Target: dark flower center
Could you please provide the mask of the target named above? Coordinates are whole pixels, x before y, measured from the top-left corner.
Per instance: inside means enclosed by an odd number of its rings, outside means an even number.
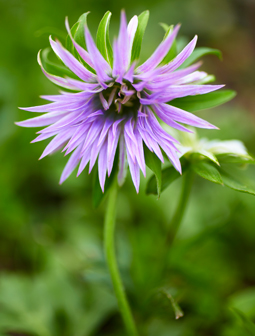
[[[120,84],[115,82],[112,86],[103,91],[99,93],[99,96],[103,109],[108,112],[120,115],[131,115],[135,117],[137,116],[140,105],[140,102],[136,91],[129,82],[123,83],[125,84]]]

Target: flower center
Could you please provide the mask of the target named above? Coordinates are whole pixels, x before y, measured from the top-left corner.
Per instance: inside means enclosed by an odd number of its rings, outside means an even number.
[[[114,83],[114,85],[99,93],[99,97],[102,105],[105,111],[113,112],[119,114],[133,114],[133,116],[137,116],[138,111],[140,106],[140,102],[135,89],[131,85],[130,83],[126,83],[122,84]]]

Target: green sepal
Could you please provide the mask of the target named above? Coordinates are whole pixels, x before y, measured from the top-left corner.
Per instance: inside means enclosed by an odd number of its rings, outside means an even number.
[[[97,208],[101,203],[107,193],[113,182],[117,177],[118,167],[118,160],[116,155],[115,158],[113,168],[109,178],[107,174],[105,184],[104,191],[103,193],[99,182],[98,169],[96,168],[92,169],[96,171],[94,171],[94,177],[92,195],[92,202],[94,207]]]
[[[131,62],[132,64],[135,60],[139,59],[141,48],[142,41],[146,27],[148,22],[149,16],[149,11],[147,10],[143,12],[138,16],[138,25],[134,39],[132,49],[131,58]]]
[[[236,92],[232,90],[219,90],[221,91],[216,91],[205,94],[198,95],[192,96],[188,96],[181,98],[177,98],[169,102],[170,105],[180,108],[187,111],[192,112],[204,109],[215,107],[225,103],[229,101],[235,97],[236,96]]]
[[[172,59],[176,57],[177,53],[177,47],[176,40],[175,38],[172,44],[172,45],[167,54],[162,61],[161,64],[162,65],[169,63]],[[174,26],[173,25],[169,26],[163,23],[160,24],[166,32],[164,38],[165,40],[173,31]]]
[[[46,49],[42,50],[40,55],[43,68],[49,73],[53,75],[60,76],[60,77],[67,76],[77,79],[78,77],[71,71],[66,67],[63,65],[55,63],[49,60],[49,54],[51,51],[51,49],[49,48],[44,48]]]
[[[173,182],[180,177],[181,177],[181,174],[172,166],[165,168],[161,170],[162,175],[161,192],[162,192]],[[155,175],[153,175],[149,180],[146,187],[146,194],[152,194],[156,195],[158,194],[157,185],[157,181]],[[189,164],[187,160],[183,157],[181,160],[182,169],[182,173],[185,173],[189,166]]]
[[[109,30],[110,20],[112,13],[108,10],[104,15],[98,27],[96,39],[96,43],[97,47],[107,62],[112,66],[113,66],[113,53],[109,37]]]
[[[201,177],[215,183],[223,185],[223,181],[222,180],[221,175],[218,170],[215,166],[214,164],[207,162],[201,160],[201,161],[196,162],[191,165],[192,170]]]
[[[222,59],[222,55],[220,51],[216,49],[203,47],[198,47],[200,48],[196,48],[193,52],[183,63],[179,68],[180,69],[186,68],[187,67],[192,64],[199,59],[204,56],[209,55],[215,55],[220,59]]]
[[[220,164],[238,164],[242,165],[251,164],[255,165],[255,161],[253,157],[249,155],[245,156],[237,155],[239,154],[233,155],[235,154],[217,154],[217,157]]]
[[[144,148],[144,152],[146,165],[153,171],[156,181],[156,186],[157,190],[158,198],[160,197],[162,181],[161,160],[160,162],[160,160],[156,155],[155,153],[150,151],[145,145]]]

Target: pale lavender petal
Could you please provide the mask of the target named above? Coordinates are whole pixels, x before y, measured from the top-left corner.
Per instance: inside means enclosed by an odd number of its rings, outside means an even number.
[[[57,132],[53,132],[51,133],[41,134],[38,136],[33,140],[30,142],[33,143],[38,142],[49,138],[57,134],[55,133]]]
[[[131,157],[130,152],[127,147],[127,157],[130,171],[131,175],[135,188],[137,192],[138,193],[139,193],[140,177],[140,171],[139,166],[136,160],[135,159],[135,163]]]
[[[200,81],[206,78],[209,75],[205,72],[201,71],[195,71],[193,73],[183,77],[175,82],[175,84],[182,84],[195,83]]]
[[[123,78],[130,82],[131,83],[133,83],[133,79],[136,63],[137,62],[133,62],[132,65],[131,65],[126,73]]]
[[[55,136],[53,140],[47,145],[40,158],[38,159],[42,159],[43,158],[54,151],[58,148],[64,145],[68,139],[70,139],[71,136],[74,131],[75,130],[69,129],[66,131],[62,132]]]
[[[97,119],[99,120],[96,120],[92,123],[90,128],[87,134],[86,141],[85,139],[84,148],[81,150],[86,150],[86,148],[90,146],[95,140],[101,132],[102,128],[104,124],[104,121],[101,119]]]
[[[52,113],[45,114],[38,117],[28,119],[20,122],[16,122],[16,123],[18,126],[27,127],[40,127],[49,125],[60,120],[66,113],[67,112],[62,112],[62,114],[59,112],[50,112]]]
[[[137,143],[137,147],[136,158],[139,165],[143,173],[144,177],[146,176],[146,168],[144,154],[143,145],[143,141],[141,136],[138,130],[136,128],[135,130],[135,135]]]
[[[113,124],[113,120],[109,118],[106,118],[105,123],[104,121],[104,125],[100,134],[98,142],[98,145],[102,145],[101,144],[104,140],[107,134],[109,129],[112,125]]]
[[[99,182],[102,190],[104,193],[104,188],[106,176],[107,166],[107,142],[106,140],[103,144],[99,153],[98,164],[98,168]]]
[[[57,85],[67,89],[78,91],[80,90],[80,85],[83,83],[77,80],[71,83],[69,77],[64,78],[54,75],[48,73],[43,67],[40,57],[40,52],[42,51],[39,51],[37,58],[37,60],[40,66],[42,71],[47,78],[52,82]]]
[[[116,152],[117,146],[119,139],[120,134],[120,130],[119,126],[115,132],[113,130],[113,126],[110,128],[108,132],[108,138],[107,157],[107,165],[108,175],[109,177],[112,170],[114,160]]]
[[[95,164],[97,158],[102,146],[102,144],[98,146],[97,141],[94,141],[93,145],[92,146],[90,160],[89,169],[89,173],[90,173]],[[107,167],[107,162],[105,163],[106,165]]]
[[[87,46],[93,65],[93,66],[96,71],[98,78],[98,79],[102,86],[106,88],[107,86],[104,82],[112,80],[108,75],[111,71],[111,67],[110,66],[101,54],[97,48],[95,44],[87,26],[85,26],[85,33]]]
[[[100,92],[99,97],[104,109],[104,110],[108,110],[109,109],[109,105],[107,101],[104,97],[102,93],[103,92]]]
[[[50,36],[50,42],[51,46],[55,53],[70,70],[74,73],[80,78],[85,81],[95,81],[95,74],[92,73],[83,66],[70,52],[63,47],[59,41],[54,42]]]
[[[138,72],[147,72],[155,68],[163,59],[166,55],[170,48],[179,30],[180,26],[181,25],[177,25],[173,30],[161,43],[149,59],[140,66],[137,69]]]
[[[60,181],[59,183],[62,184],[70,175],[77,166],[79,162],[80,158],[81,148],[82,150],[82,143],[80,146],[76,148],[76,149],[72,154],[69,159],[65,167],[61,176]]]
[[[182,170],[179,158],[178,157],[176,148],[171,147],[171,146],[166,144],[165,142],[161,142],[160,145],[164,151],[175,168],[175,169],[181,173],[182,173]]]
[[[122,186],[125,181],[127,173],[127,154],[125,142],[123,134],[120,135],[119,146],[119,159],[118,182],[119,186]]]
[[[167,64],[161,67],[160,72],[163,73],[173,71],[179,67],[192,53],[193,52],[196,45],[197,40],[197,36],[195,36],[191,42],[177,55],[174,59]]]
[[[72,36],[68,21],[68,18],[66,17],[65,23],[67,31],[72,41],[72,42],[79,54],[85,62],[93,68],[93,64],[90,57],[89,53],[84,49],[76,42]]]
[[[130,21],[127,27],[128,39],[128,65],[129,65],[131,57],[132,48],[134,39],[138,25],[138,18],[136,14]]]
[[[92,146],[90,146],[86,151],[86,152],[82,154],[80,161],[80,164],[78,169],[77,176],[78,177],[84,169],[88,163],[90,159],[91,151]]]
[[[201,128],[213,129],[218,128],[193,114],[173,106],[166,104],[158,104],[160,105],[155,105],[155,111],[160,118],[165,122],[168,123],[167,121],[169,120],[173,120],[179,122],[193,126]]]
[[[140,100],[141,104],[145,105],[149,105],[153,104],[162,103],[168,102],[174,99],[183,97],[192,95],[191,96],[195,95],[208,93],[219,89],[225,86],[223,85],[172,85],[163,90],[159,92],[154,93],[146,98],[141,98]]]

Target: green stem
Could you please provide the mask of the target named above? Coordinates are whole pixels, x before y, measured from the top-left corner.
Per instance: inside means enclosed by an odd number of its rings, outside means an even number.
[[[193,182],[193,177],[194,179],[193,173],[190,169],[184,174],[183,178],[182,187],[180,198],[175,212],[170,224],[169,231],[167,237],[167,244],[168,246],[172,244],[176,236],[182,220],[185,212],[188,201],[192,186]]]
[[[120,276],[117,264],[116,256],[115,252],[114,241],[115,219],[116,213],[117,193],[118,185],[116,180],[109,191],[108,205],[106,211],[104,231],[104,236],[105,252],[106,258],[112,281],[116,297],[117,297],[119,307],[123,320],[126,329],[129,336],[137,336],[138,334],[133,318],[127,299],[122,282]]]

